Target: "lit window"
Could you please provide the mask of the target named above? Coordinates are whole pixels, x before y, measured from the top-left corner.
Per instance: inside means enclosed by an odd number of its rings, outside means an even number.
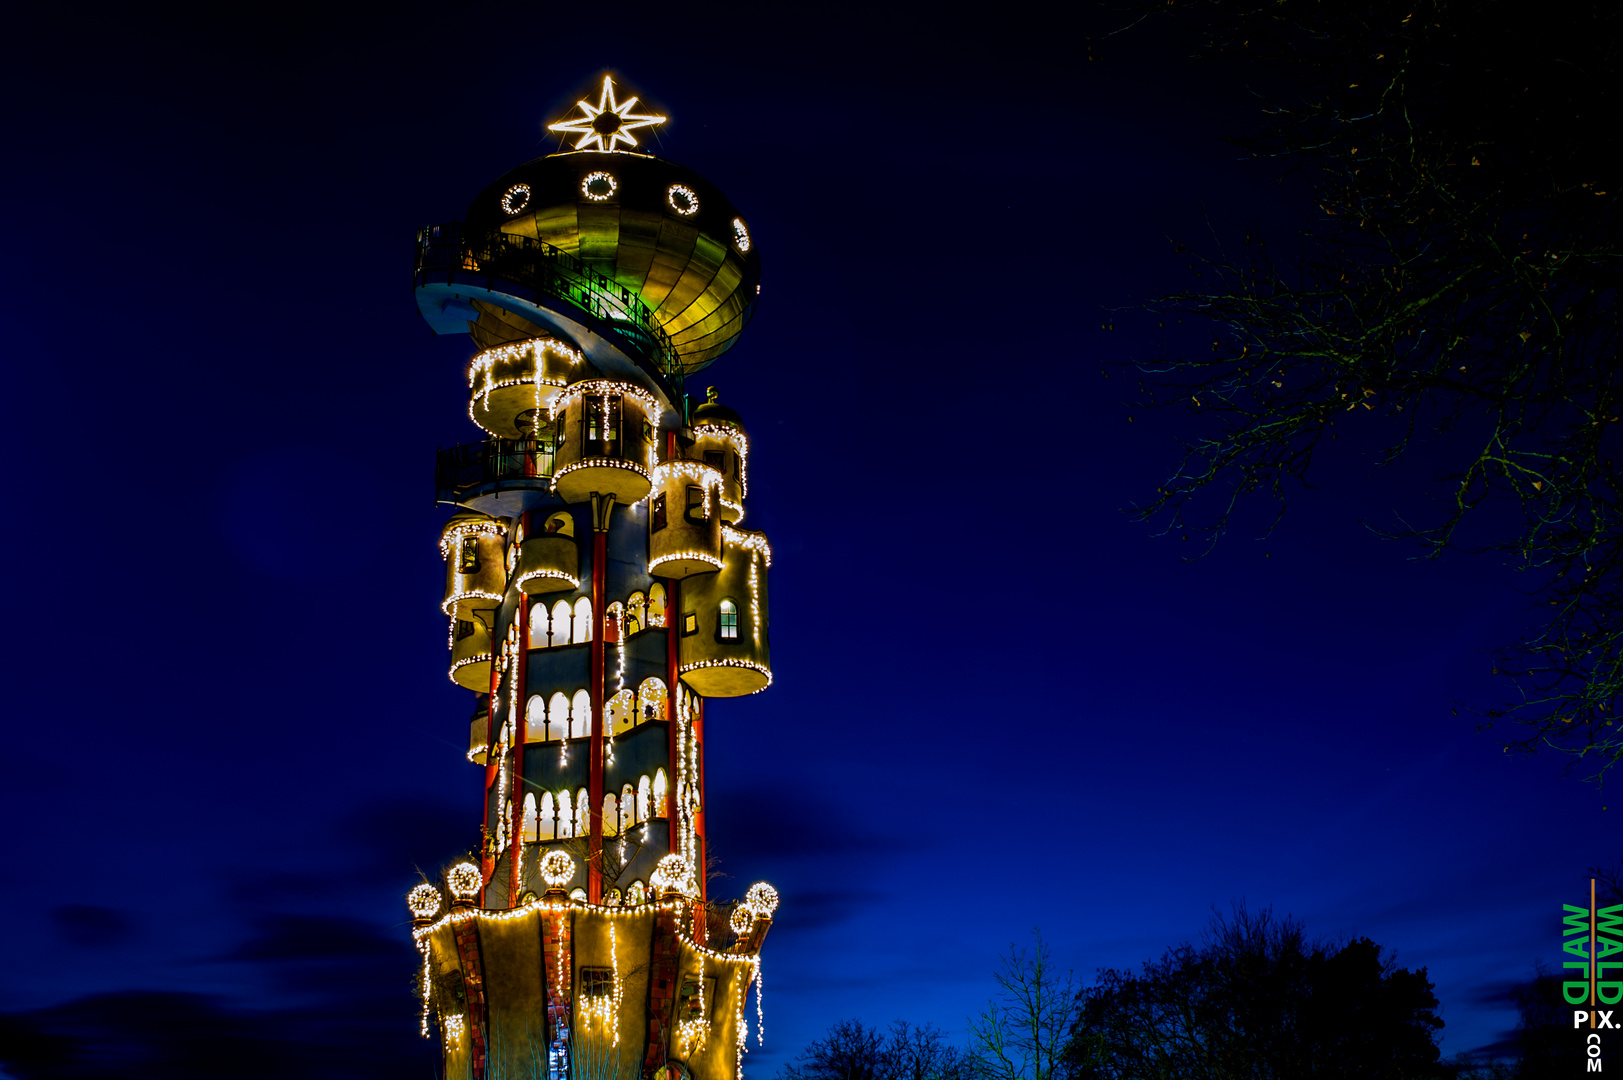
[[[638,823],[635,788],[631,784],[627,783],[622,786],[619,806],[623,821],[623,827],[629,827]]]
[[[561,740],[569,737],[569,699],[561,692],[554,692],[549,700],[546,740]]]
[[[686,504],[685,517],[689,522],[698,523],[703,522],[707,517],[705,503],[705,489],[698,486],[689,486],[686,490]]]
[[[567,790],[558,794],[558,816],[557,837],[563,839],[572,838],[575,834],[571,798]]]
[[[534,842],[538,840],[538,817],[535,797],[533,793],[526,793],[523,808],[522,839],[526,842]]]
[[[544,602],[538,602],[531,607],[529,615],[529,649],[547,648],[549,635],[549,620],[548,611]]]
[[[551,840],[557,837],[557,822],[552,793],[544,792],[541,798],[539,817],[539,840]]]
[[[464,537],[461,543],[458,568],[459,572],[464,574],[477,573],[480,565],[477,543],[475,537]]]
[[[685,635],[692,634],[697,631],[697,620],[696,613],[689,612],[683,614],[682,633]]]
[[[721,600],[719,607],[719,636],[723,639],[738,639],[738,610],[736,604],[730,600]]]
[[[583,597],[577,601],[574,608],[573,633],[575,642],[582,643],[591,641],[593,637],[592,624],[592,604],[589,598]]]
[[[618,801],[617,796],[612,793],[606,793],[603,798],[602,807],[602,827],[603,835],[607,837],[617,836],[619,832]]]
[[[663,819],[667,817],[667,804],[668,784],[665,770],[661,768],[656,770],[652,788],[653,806],[653,817]]]
[[[653,627],[665,627],[666,605],[667,595],[664,586],[656,581],[649,589],[647,611],[649,625]]]
[[[591,736],[591,700],[589,692],[585,688],[575,692],[572,702],[571,719],[571,736],[577,738]]]
[[[570,643],[571,620],[571,606],[566,600],[558,600],[553,607],[551,623],[551,642],[552,646],[566,645]]]
[[[651,786],[649,777],[645,774],[639,779],[636,800],[636,815],[638,820],[644,822],[648,821],[651,815],[650,804]]]

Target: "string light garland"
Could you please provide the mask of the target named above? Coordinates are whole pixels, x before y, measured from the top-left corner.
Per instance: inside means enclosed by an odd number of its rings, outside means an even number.
[[[462,1036],[465,1028],[465,1018],[461,1013],[442,1017],[441,1022],[451,1040],[453,1049],[460,1049]]]
[[[732,667],[753,670],[765,676],[767,684],[751,693],[758,693],[771,686],[774,678],[769,668],[756,662],[729,658],[717,658],[690,663],[682,666],[679,670],[680,675],[696,670],[719,667]]]
[[[501,206],[503,211],[510,215],[520,213],[528,206],[531,195],[531,189],[529,185],[524,183],[518,183],[509,188],[501,198]]]
[[[747,253],[751,246],[751,240],[747,229],[741,219],[735,217],[732,222],[736,245],[741,253]]]
[[[539,433],[542,412],[548,404],[542,393],[543,387],[551,390],[560,389],[568,385],[566,379],[546,377],[543,373],[543,357],[550,353],[567,360],[572,367],[583,362],[583,354],[555,338],[535,338],[524,341],[493,347],[477,353],[469,363],[467,371],[468,385],[472,392],[467,408],[469,419],[491,434],[497,434],[480,422],[474,406],[488,412],[491,394],[500,389],[518,386],[532,386],[534,391],[534,410],[531,431]],[[496,375],[497,367],[524,362],[530,363],[530,371],[502,377]]]
[[[581,186],[581,192],[588,199],[595,202],[608,201],[617,191],[618,185],[613,175],[606,171],[599,170],[591,173],[584,177]]]
[[[631,131],[665,122],[665,116],[632,113],[639,99],[633,96],[622,102],[617,101],[612,77],[605,75],[597,106],[580,99],[576,104],[582,115],[549,124],[548,130],[564,134],[577,134],[581,136],[572,148],[576,150],[593,149],[614,152],[622,141],[632,147],[639,145]]]
[[[709,518],[711,511],[711,493],[714,488],[718,495],[724,479],[720,471],[707,464],[684,459],[671,459],[657,465],[652,471],[652,482],[657,486],[662,486],[666,480],[675,477],[685,477],[696,482],[703,492],[702,508],[704,517]]]
[[[723,561],[705,552],[695,551],[685,551],[665,554],[650,560],[648,564],[648,573],[652,575],[658,567],[670,562],[682,560],[691,560],[703,562],[721,569],[724,565]]]
[[[455,674],[460,668],[473,664],[491,662],[494,656],[490,653],[486,652],[463,658],[454,662],[449,670],[448,675],[452,682],[456,682]]]
[[[585,468],[619,468],[635,472],[652,482],[649,470],[630,459],[614,458],[586,458],[559,469],[554,473],[551,483],[551,492],[556,493],[559,479],[571,473]],[[644,499],[638,499],[633,502],[620,505],[637,506]]]
[[[759,554],[764,558],[765,564],[769,569],[772,564],[772,550],[764,535],[735,529],[725,524],[722,530],[723,542]]]
[[[613,1045],[619,1046],[619,1030],[618,1017],[623,998],[623,989],[617,958],[617,938],[615,925],[611,922],[609,926],[611,961],[611,991],[609,995],[584,998],[581,1004],[581,1014],[588,1027],[595,1017],[602,1026],[613,1026]]]
[[[439,890],[428,882],[423,882],[412,888],[407,894],[406,905],[416,919],[431,919],[442,909],[442,899]]]
[[[491,518],[471,518],[452,523],[443,531],[439,543],[439,550],[443,560],[450,557],[454,542],[470,536],[489,535],[505,540],[508,529],[502,522]]]
[[[422,989],[422,1006],[420,1018],[420,1037],[429,1038],[429,1020],[431,1008],[432,984],[431,944],[426,933],[420,935],[414,933],[414,945],[422,958],[422,969],[420,978]]]
[[[744,433],[732,425],[713,423],[701,423],[690,429],[694,439],[713,438],[725,441],[730,445],[737,455],[739,463],[739,474],[741,495],[746,498],[748,494],[747,465],[748,441]]]
[[[611,379],[591,379],[574,382],[568,385],[563,392],[555,396],[549,410],[549,419],[555,419],[558,413],[571,401],[577,397],[615,395],[634,398],[642,405],[646,416],[652,421],[662,415],[662,410],[652,393],[635,384]]]
[[[695,192],[687,186],[678,183],[670,185],[666,194],[668,205],[680,215],[684,217],[691,217],[699,211],[699,199]]]

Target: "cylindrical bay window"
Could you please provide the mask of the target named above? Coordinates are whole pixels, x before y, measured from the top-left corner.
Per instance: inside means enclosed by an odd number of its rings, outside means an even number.
[[[553,399],[577,371],[583,356],[567,343],[553,337],[540,337],[487,349],[474,356],[466,368],[470,392],[469,418],[489,434],[505,438],[547,436],[550,424],[549,413]]]
[[[652,394],[631,383],[599,378],[573,383],[553,400],[552,417],[558,441],[554,459],[554,491],[568,503],[585,502],[593,492],[604,495],[613,494],[622,506],[638,502],[650,492],[656,427],[660,411]]]
[[[515,585],[528,596],[564,591],[572,591],[580,588],[580,554],[574,535],[573,516],[567,512],[558,512],[546,517],[538,530],[523,536],[515,572]],[[538,512],[531,520],[541,516]]]
[[[678,459],[661,463],[654,471],[655,484],[649,508],[649,574],[655,577],[685,579],[694,575],[718,572],[722,567],[722,508],[719,497],[721,478],[717,470],[699,462]]]
[[[681,610],[677,613],[679,636],[679,676],[692,690],[705,697],[731,697],[757,692],[770,685],[767,585],[766,573],[771,561],[771,550],[762,533],[723,527],[723,566],[717,573],[697,576],[685,582],[680,590]]]

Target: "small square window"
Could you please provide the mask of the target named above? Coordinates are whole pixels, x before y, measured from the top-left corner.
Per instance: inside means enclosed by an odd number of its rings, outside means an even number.
[[[581,994],[584,999],[609,998],[613,996],[613,971],[608,968],[582,968],[580,972],[581,986]]]
[[[683,614],[682,633],[685,635],[696,633],[698,628],[696,612],[688,612]]]
[[[661,493],[652,500],[651,521],[651,531],[656,532],[666,528],[667,520],[666,495]]]
[[[717,451],[708,451],[704,453],[704,459],[706,464],[719,471],[725,471],[725,456],[723,452]]]
[[[654,434],[653,427],[646,419],[642,424],[642,437],[644,441],[652,441]]]

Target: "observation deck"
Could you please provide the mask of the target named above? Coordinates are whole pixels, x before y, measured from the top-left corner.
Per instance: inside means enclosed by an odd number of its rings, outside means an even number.
[[[493,438],[455,446],[437,451],[435,473],[435,502],[464,507],[494,517],[510,517],[542,502],[551,489],[555,448],[550,438]]]
[[[669,338],[645,303],[630,289],[586,265],[581,259],[542,240],[506,232],[471,234],[455,221],[418,230],[414,287],[420,313],[437,334],[462,334],[481,314],[472,302],[479,299],[562,331],[604,372],[651,381],[671,402],[680,400],[684,368]]]

